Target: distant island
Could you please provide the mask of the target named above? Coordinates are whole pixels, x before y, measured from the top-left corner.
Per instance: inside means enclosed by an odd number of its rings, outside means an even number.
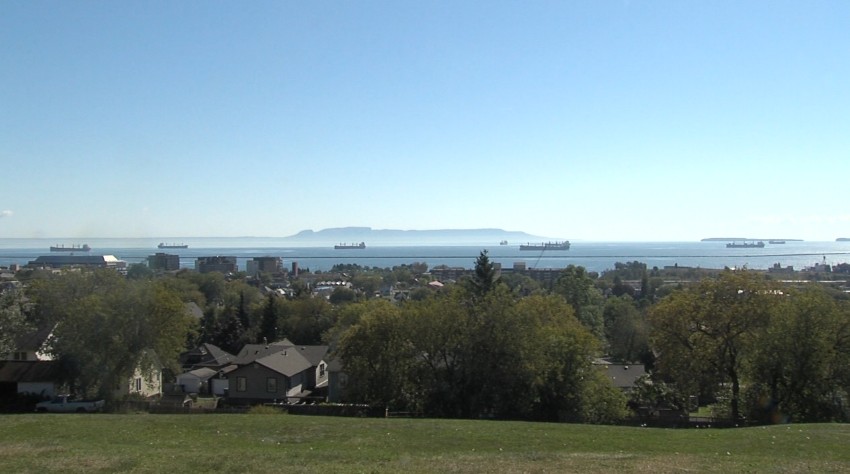
[[[521,231],[508,231],[494,228],[482,229],[405,230],[383,229],[373,229],[369,227],[343,227],[323,229],[319,231],[305,230],[283,239],[290,241],[306,244],[327,245],[334,245],[340,242],[364,242],[367,246],[382,245],[487,245],[499,246],[502,241],[507,241],[508,245],[550,240],[553,238],[532,235]]]
[[[770,241],[803,241],[803,239],[774,238],[755,238],[733,237],[713,237],[711,238],[705,238],[701,239],[702,242],[723,241]]]
[[[846,242],[850,241],[850,238],[837,238],[836,241],[839,242]]]

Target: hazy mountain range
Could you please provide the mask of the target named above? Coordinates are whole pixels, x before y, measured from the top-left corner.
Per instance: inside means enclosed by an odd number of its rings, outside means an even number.
[[[365,242],[367,246],[371,244],[378,245],[420,245],[427,244],[431,245],[444,244],[496,244],[505,240],[513,244],[547,241],[553,239],[533,235],[519,231],[507,231],[500,229],[454,229],[432,230],[409,230],[375,229],[368,227],[345,227],[324,229],[319,231],[305,230],[284,239],[292,242],[321,244],[354,243]]]

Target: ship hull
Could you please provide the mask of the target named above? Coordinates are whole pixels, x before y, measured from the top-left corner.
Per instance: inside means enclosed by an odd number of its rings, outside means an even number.
[[[540,244],[526,244],[520,245],[520,250],[534,251],[557,250],[569,250],[571,244],[567,241],[563,242],[551,242]]]

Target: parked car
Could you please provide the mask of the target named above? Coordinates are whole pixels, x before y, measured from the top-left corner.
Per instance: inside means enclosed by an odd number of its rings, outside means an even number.
[[[43,412],[66,413],[73,412],[80,413],[100,411],[104,405],[104,400],[83,400],[70,395],[59,395],[49,401],[41,402],[36,405],[36,412]]]

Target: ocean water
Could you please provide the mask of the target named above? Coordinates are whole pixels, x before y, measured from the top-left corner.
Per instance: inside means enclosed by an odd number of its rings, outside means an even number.
[[[763,248],[727,249],[724,242],[592,242],[574,241],[569,251],[520,251],[517,243],[503,246],[493,242],[476,245],[372,245],[367,242],[367,249],[335,250],[332,243],[319,246],[297,246],[284,238],[228,238],[97,239],[82,239],[58,241],[54,239],[0,239],[0,265],[25,264],[41,255],[60,255],[65,253],[49,252],[50,245],[62,244],[66,246],[87,244],[93,249],[83,255],[113,255],[129,264],[145,262],[148,256],[160,252],[179,255],[181,268],[194,268],[195,259],[202,256],[223,255],[236,256],[240,269],[245,270],[247,260],[261,256],[279,256],[288,269],[294,261],[303,269],[327,271],[335,264],[358,264],[364,266],[384,268],[424,261],[432,268],[438,265],[472,268],[479,252],[486,249],[491,260],[507,268],[518,262],[524,262],[528,268],[564,268],[570,264],[583,266],[590,271],[602,271],[613,268],[616,262],[641,261],[651,267],[678,266],[707,268],[742,267],[765,269],[777,264],[802,269],[818,263],[836,264],[850,262],[850,242],[789,242],[774,245],[768,244]],[[158,242],[186,243],[190,246],[186,249],[157,249]]]

